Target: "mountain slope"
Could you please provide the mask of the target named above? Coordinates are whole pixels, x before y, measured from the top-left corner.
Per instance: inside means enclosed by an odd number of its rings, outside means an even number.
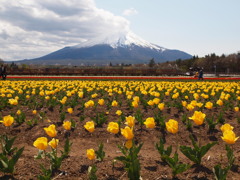
[[[75,46],[70,47],[66,47],[42,57],[37,58],[30,60],[25,61],[24,63],[43,64],[41,63],[50,64],[69,64],[76,65],[85,64],[90,65],[94,64],[101,65],[105,65],[110,62],[114,64],[119,63],[137,64],[138,63],[147,63],[150,59],[154,58],[156,62],[162,62],[174,60],[179,59],[187,59],[192,57],[192,56],[184,52],[177,50],[170,50],[148,42],[140,38],[134,34],[130,32],[126,34],[115,34],[111,36],[105,37],[100,37],[96,39],[87,41]]]

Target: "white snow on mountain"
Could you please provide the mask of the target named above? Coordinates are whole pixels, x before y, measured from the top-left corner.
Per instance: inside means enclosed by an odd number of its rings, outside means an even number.
[[[134,45],[143,47],[153,49],[160,51],[163,51],[167,49],[151,43],[134,34],[135,33],[128,31],[130,32],[124,33],[118,33],[106,36],[104,36],[97,38],[88,40],[82,43],[75,46],[72,46],[72,48],[76,48],[91,47],[97,45],[110,45],[112,48],[123,47]]]

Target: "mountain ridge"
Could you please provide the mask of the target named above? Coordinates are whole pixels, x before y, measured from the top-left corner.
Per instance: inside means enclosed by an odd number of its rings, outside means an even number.
[[[150,59],[154,58],[155,62],[159,62],[172,61],[178,59],[188,59],[192,57],[191,55],[182,51],[168,49],[151,43],[135,35],[134,33],[129,32],[125,34],[113,34],[106,37],[100,37],[86,41],[80,44],[74,46],[66,47],[41,57],[22,61],[23,62],[29,64],[47,64],[52,65],[56,64],[69,65],[69,64],[76,65],[106,65],[111,62],[113,64],[119,64],[123,63],[128,64],[136,64],[147,63]]]

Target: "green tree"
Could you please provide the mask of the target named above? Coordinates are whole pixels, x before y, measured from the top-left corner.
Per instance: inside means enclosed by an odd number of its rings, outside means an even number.
[[[154,58],[150,59],[148,66],[149,64],[149,67],[154,67],[156,63],[155,62]]]

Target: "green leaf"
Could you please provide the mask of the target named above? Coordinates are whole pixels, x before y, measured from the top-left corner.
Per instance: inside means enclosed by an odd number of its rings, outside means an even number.
[[[206,145],[201,147],[200,150],[200,157],[202,157],[208,152],[210,148],[214,146],[214,145],[218,143],[216,142],[212,142],[214,143],[209,143]]]
[[[120,161],[123,162],[127,161],[128,159],[126,157],[122,156],[117,156],[119,157],[115,157],[115,159]]]
[[[227,175],[228,171],[228,168],[224,168],[223,170],[219,164],[215,166],[214,165],[213,172],[215,176],[215,179],[218,180],[226,180]]]

